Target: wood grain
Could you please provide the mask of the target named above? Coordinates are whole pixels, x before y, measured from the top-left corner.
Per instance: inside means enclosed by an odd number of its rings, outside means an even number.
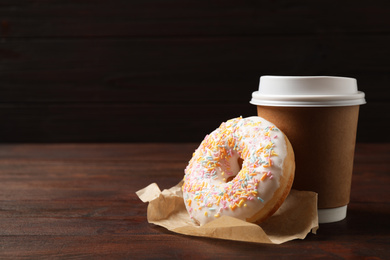
[[[0,120],[6,124],[0,129],[1,143],[45,142],[197,142],[221,122],[240,115],[247,116],[256,114],[256,109],[248,103],[261,75],[326,75],[357,77],[360,90],[366,93],[368,104],[362,107],[357,138],[358,142],[390,142],[389,136],[379,137],[372,126],[388,130],[390,93],[388,86],[390,82],[388,61],[390,40],[390,3],[384,0],[364,1],[240,1],[209,1],[203,4],[196,1],[130,1],[122,0],[102,1],[62,1],[19,0],[2,2],[0,6]]]
[[[151,37],[155,36],[232,35],[256,35],[260,33],[281,34],[316,33],[319,28],[324,32],[377,33],[388,32],[389,19],[385,19],[390,9],[389,1],[383,0],[374,0],[369,3],[365,1],[346,1],[341,2],[320,0],[315,2],[283,0],[274,2],[243,1],[239,3],[229,0],[223,2],[217,1],[209,1],[203,4],[196,1],[184,1],[168,0],[163,2],[154,0],[145,1],[135,0],[130,2],[125,0],[113,0],[109,2],[102,0],[91,1],[61,0],[53,2],[30,0],[23,0],[13,1],[7,0],[2,3],[0,14],[5,17],[2,26],[2,33],[9,37],[79,37],[136,36]]]
[[[388,220],[390,213],[390,195],[387,191],[390,184],[389,171],[390,144],[357,144],[356,148],[351,199],[349,206],[347,219],[337,223],[321,225],[317,235],[309,234],[305,240],[293,241],[280,245],[263,245],[185,236],[172,233],[160,227],[147,223],[146,216],[147,204],[142,203],[134,193],[152,182],[157,182],[161,189],[168,188],[176,184],[183,176],[184,169],[198,143],[177,144],[147,144],[0,144],[0,259],[29,258],[129,258],[133,259],[212,258],[274,258],[307,259],[319,258],[328,259],[357,259],[361,258],[386,259],[390,253],[388,246],[390,227]]]

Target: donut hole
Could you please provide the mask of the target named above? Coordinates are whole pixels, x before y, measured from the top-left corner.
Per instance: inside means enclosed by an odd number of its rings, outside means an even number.
[[[239,165],[239,170],[237,172],[236,171],[234,175],[230,176],[226,179],[226,182],[229,182],[233,180],[237,174],[242,168],[242,165],[244,160],[240,157],[238,157],[237,161],[238,167]]]
[[[242,165],[244,160],[240,157],[239,156],[237,160],[239,167],[240,171],[242,169]]]
[[[235,176],[231,176],[227,178],[226,181],[227,182],[229,182],[233,180]]]

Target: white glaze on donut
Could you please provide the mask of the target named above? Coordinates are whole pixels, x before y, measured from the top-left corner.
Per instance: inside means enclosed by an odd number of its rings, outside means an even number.
[[[223,215],[230,216],[244,220],[257,221],[252,219],[273,197],[275,192],[279,187],[283,172],[284,159],[287,155],[287,140],[282,132],[271,123],[260,117],[241,118],[241,117],[222,123],[220,127],[205,137],[198,149],[194,152],[193,156],[185,170],[184,183],[182,188],[185,205],[192,219],[202,225]],[[240,167],[239,158],[244,159]]]

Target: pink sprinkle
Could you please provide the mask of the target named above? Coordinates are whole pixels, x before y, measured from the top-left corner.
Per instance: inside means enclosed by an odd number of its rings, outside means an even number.
[[[276,139],[278,136],[276,135],[272,138]]]

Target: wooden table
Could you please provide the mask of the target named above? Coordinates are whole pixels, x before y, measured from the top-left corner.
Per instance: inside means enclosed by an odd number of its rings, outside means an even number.
[[[138,199],[135,192],[153,182],[157,183],[161,189],[168,188],[179,182],[183,175],[183,171],[197,144],[0,144],[0,258],[51,258],[60,257],[93,259],[92,257],[112,258],[181,259],[193,258],[200,259],[274,258],[299,259],[319,258],[324,259],[390,259],[390,144],[357,144],[351,199],[347,219],[337,223],[320,225],[317,235],[309,234],[305,240],[296,240],[280,245],[271,245],[237,242],[180,235],[168,231],[161,227],[146,222],[146,205]]]

